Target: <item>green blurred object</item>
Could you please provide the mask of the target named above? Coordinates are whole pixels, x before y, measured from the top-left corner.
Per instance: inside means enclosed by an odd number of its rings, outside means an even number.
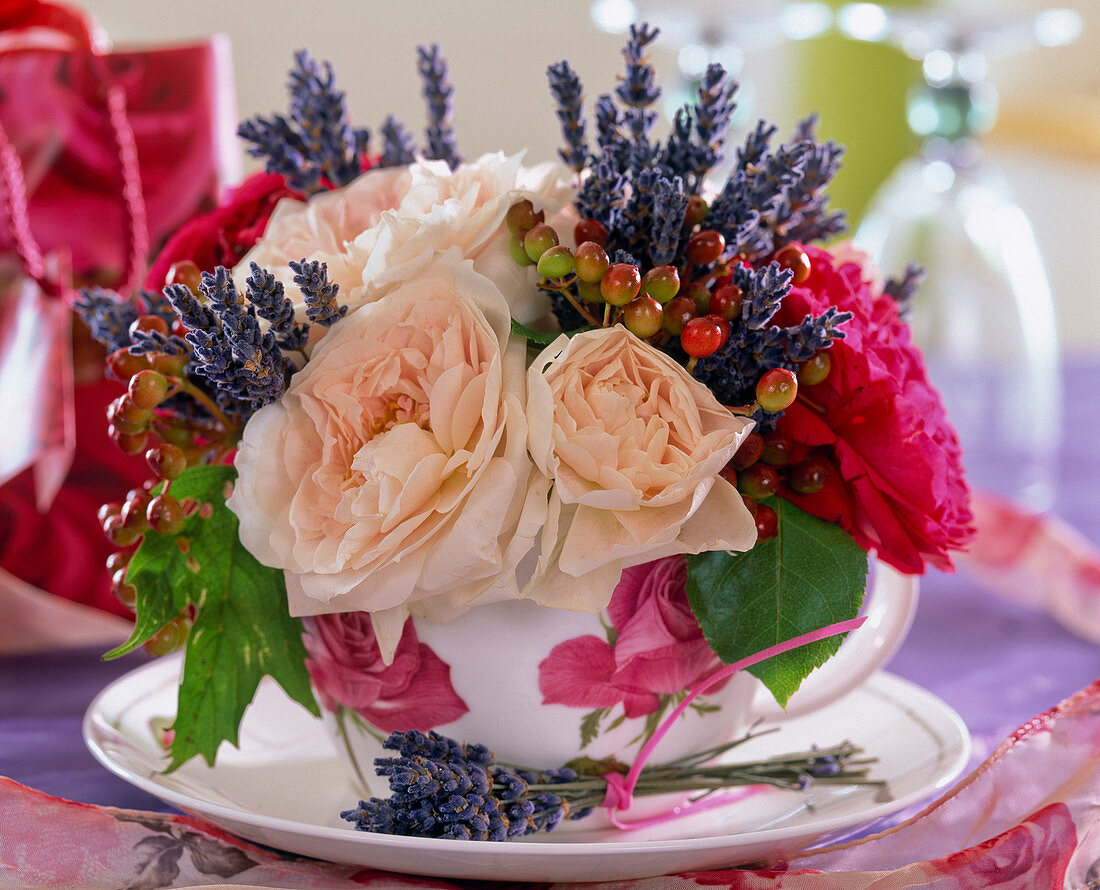
[[[915,153],[920,143],[906,122],[906,92],[921,79],[920,64],[889,45],[857,41],[833,34],[803,43],[800,55],[800,69],[794,106],[800,117],[817,110],[820,117],[819,136],[837,141],[847,148],[844,165],[830,189],[832,207],[848,211],[850,231],[854,231],[872,194],[903,159]],[[929,5],[925,2],[883,2],[878,5],[912,8]],[[841,0],[828,0],[834,11],[845,5]]]

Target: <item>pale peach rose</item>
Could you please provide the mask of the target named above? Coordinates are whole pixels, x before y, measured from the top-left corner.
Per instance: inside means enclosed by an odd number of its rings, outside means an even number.
[[[555,163],[523,168],[521,155],[508,157],[497,152],[452,170],[442,161],[418,161],[409,166],[368,171],[347,186],[316,195],[307,202],[285,199],[278,204],[263,237],[234,270],[235,282],[242,288],[252,261],[276,275],[295,304],[297,321],[305,321],[305,304],[293,283],[289,262],[304,259],[325,261],[330,280],[340,286],[338,300],[353,309],[380,297],[430,263],[436,255],[456,246],[475,264],[475,270],[492,279],[502,291],[516,320],[529,324],[548,314],[549,301],[536,287],[537,275],[532,267],[521,267],[510,258],[504,217],[512,204],[527,198],[566,231],[572,230],[568,207],[574,196],[567,169]]]
[[[257,412],[246,426],[236,461],[239,478],[228,504],[240,520],[240,540],[262,563],[285,570],[291,613],[301,615],[349,611],[369,611],[385,658],[390,658],[409,612],[444,621],[477,604],[519,597],[515,567],[530,550],[545,516],[547,486],[526,452],[524,341],[511,337],[508,307],[498,288],[454,248],[381,299],[357,309],[332,327],[281,399]]]
[[[234,269],[235,284],[242,290],[253,262],[275,275],[295,304],[297,321],[306,321],[305,305],[295,285],[289,263],[305,259],[322,261],[327,265],[329,280],[339,285],[341,299],[362,283],[362,258],[349,247],[359,235],[377,225],[383,212],[397,206],[408,192],[413,178],[408,166],[369,170],[346,186],[318,193],[306,201],[290,198],[280,200],[270,218],[261,238]]]
[[[553,482],[538,568],[524,594],[547,605],[595,611],[605,607],[623,568],[674,554],[721,550],[747,551],[756,541],[755,523],[734,487],[718,475],[753,426],[752,421],[734,415],[718,403],[708,388],[690,376],[681,365],[618,325],[557,339],[535,359],[528,372],[529,449],[536,465]]]

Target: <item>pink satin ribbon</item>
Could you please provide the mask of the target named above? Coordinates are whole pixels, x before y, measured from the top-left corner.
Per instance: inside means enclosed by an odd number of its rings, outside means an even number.
[[[633,793],[641,773],[653,751],[671,729],[675,722],[698,696],[739,671],[772,657],[815,642],[855,630],[866,621],[865,616],[825,626],[774,645],[720,669],[694,686],[687,695],[663,721],[642,748],[625,777],[617,773],[609,773],[603,776],[607,784],[607,790],[602,806],[607,808],[612,825],[622,830],[634,829],[663,824],[690,814],[736,802],[759,792],[756,786],[741,789],[722,795],[709,795],[703,799],[685,806],[677,806],[668,812],[648,819],[626,822],[618,819],[615,812],[628,810],[633,802]]]

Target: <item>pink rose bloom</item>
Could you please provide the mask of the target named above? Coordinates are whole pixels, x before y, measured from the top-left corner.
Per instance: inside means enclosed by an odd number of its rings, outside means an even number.
[[[304,642],[309,656],[306,665],[323,707],[334,712],[341,706],[354,710],[372,725],[385,732],[397,730],[427,730],[455,720],[467,713],[468,707],[455,691],[450,680],[450,668],[426,645],[419,642],[412,620],[407,621],[391,665],[384,664],[368,615],[359,612],[322,615],[306,620]]]
[[[807,313],[819,313],[832,304],[855,315],[843,328],[847,337],[830,346],[831,372],[822,383],[802,388],[799,398],[785,413],[777,427],[797,443],[829,449],[836,470],[823,490],[810,496],[785,489],[782,495],[815,516],[840,524],[862,546],[905,573],[922,574],[926,561],[940,568],[951,568],[950,551],[963,548],[972,536],[972,518],[957,437],[947,418],[939,395],[929,382],[922,357],[892,298],[870,290],[861,267],[852,261],[837,265],[827,251],[805,246],[813,264],[809,280],[791,290],[772,322],[783,325],[798,324]]]
[[[255,413],[245,427],[235,462],[239,476],[228,505],[240,519],[239,540],[263,564],[285,570],[290,610],[295,615],[369,611],[384,659],[392,657],[410,612],[443,622],[478,604],[518,598],[516,565],[531,548],[545,517],[546,484],[528,459],[523,405],[525,342],[510,335],[509,310],[500,291],[454,248],[384,298],[359,308],[332,326],[280,400]]]
[[[528,370],[529,451],[537,467],[553,483],[536,575],[526,588],[544,604],[597,613],[607,604],[624,568],[673,554],[750,549],[756,541],[756,527],[738,492],[719,473],[753,427],[751,421],[732,414],[678,363],[619,325],[557,339],[536,358]]]
[[[600,708],[622,704],[629,719],[656,711],[660,704],[658,696],[674,694],[690,688],[723,666],[707,643],[689,605],[686,593],[687,565],[684,556],[673,556],[625,569],[606,610],[616,634],[613,645],[591,634],[557,644],[539,667],[539,685],[544,704],[562,704],[575,707]]]

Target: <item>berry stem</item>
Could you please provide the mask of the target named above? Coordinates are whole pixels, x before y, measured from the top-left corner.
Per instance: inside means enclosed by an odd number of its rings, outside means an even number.
[[[693,375],[696,366],[698,361],[698,357],[691,357],[688,362],[686,366],[686,370],[689,375]]]
[[[600,326],[599,322],[573,295],[570,288],[562,287],[560,291],[566,298],[573,307],[587,322],[596,327]]]
[[[239,431],[218,406],[210,396],[189,381],[179,378],[173,378],[173,382],[179,391],[189,396],[206,409],[222,428],[227,438],[236,436]]]

